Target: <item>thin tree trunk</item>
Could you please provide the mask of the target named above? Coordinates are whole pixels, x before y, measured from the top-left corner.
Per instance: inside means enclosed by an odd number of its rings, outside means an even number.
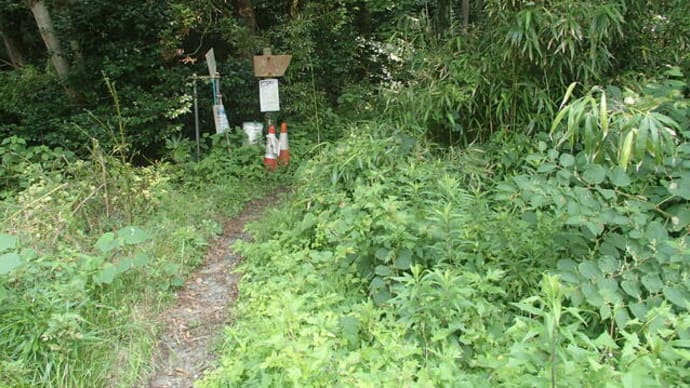
[[[68,83],[68,76],[70,72],[70,65],[62,48],[60,40],[57,36],[48,10],[43,0],[29,0],[29,6],[36,22],[38,28],[58,77],[63,83],[67,94],[73,102],[81,103],[83,99],[79,93]]]
[[[469,24],[470,4],[469,0],[463,0],[462,3],[461,14],[462,12],[462,28],[464,32],[466,32]]]
[[[70,71],[70,65],[62,49],[60,41],[55,32],[49,12],[43,0],[34,1],[29,2],[31,11],[37,24],[39,31],[48,51],[50,57],[59,79],[65,81]]]

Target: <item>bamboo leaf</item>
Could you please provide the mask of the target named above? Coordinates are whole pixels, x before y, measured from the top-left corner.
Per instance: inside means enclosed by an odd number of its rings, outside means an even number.
[[[564,108],[560,110],[560,111],[555,118],[552,124],[550,132],[552,135],[553,133],[559,125],[567,113],[568,113],[569,107]]]
[[[601,98],[599,106],[600,124],[602,131],[602,139],[605,139],[607,136],[609,128],[608,123],[608,112],[606,96],[605,92],[602,92]]]
[[[622,146],[619,152],[619,166],[626,170],[629,163],[632,152],[635,129],[634,127],[626,136]]]
[[[566,91],[566,93],[559,107],[559,109],[562,109],[572,95],[573,91],[577,84],[578,83],[574,82],[572,83],[571,83]]]

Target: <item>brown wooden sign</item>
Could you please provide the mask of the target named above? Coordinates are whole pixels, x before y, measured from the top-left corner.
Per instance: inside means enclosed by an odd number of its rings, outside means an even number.
[[[264,50],[264,55],[254,56],[253,59],[253,66],[255,77],[282,77],[289,65],[292,57],[291,55],[272,55],[270,50]]]

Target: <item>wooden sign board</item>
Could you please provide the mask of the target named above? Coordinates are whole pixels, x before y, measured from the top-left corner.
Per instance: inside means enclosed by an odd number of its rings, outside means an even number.
[[[291,55],[261,55],[253,57],[253,63],[254,75],[257,77],[282,77],[289,65],[292,57]]]

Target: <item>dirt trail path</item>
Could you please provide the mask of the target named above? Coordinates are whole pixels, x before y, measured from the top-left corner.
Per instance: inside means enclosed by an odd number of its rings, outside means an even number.
[[[240,258],[233,252],[231,245],[238,240],[246,240],[250,237],[243,232],[246,223],[259,218],[275,195],[268,196],[248,203],[240,215],[225,221],[223,227],[223,235],[216,240],[207,254],[204,263],[192,273],[184,287],[178,292],[175,304],[161,315],[160,319],[164,327],[154,358],[153,372],[147,383],[150,388],[181,388],[192,387],[195,380],[199,379],[210,366],[215,357],[212,350],[213,340],[217,338],[221,328],[231,320],[226,308],[233,303],[237,296],[237,284],[241,275],[233,271]]]

